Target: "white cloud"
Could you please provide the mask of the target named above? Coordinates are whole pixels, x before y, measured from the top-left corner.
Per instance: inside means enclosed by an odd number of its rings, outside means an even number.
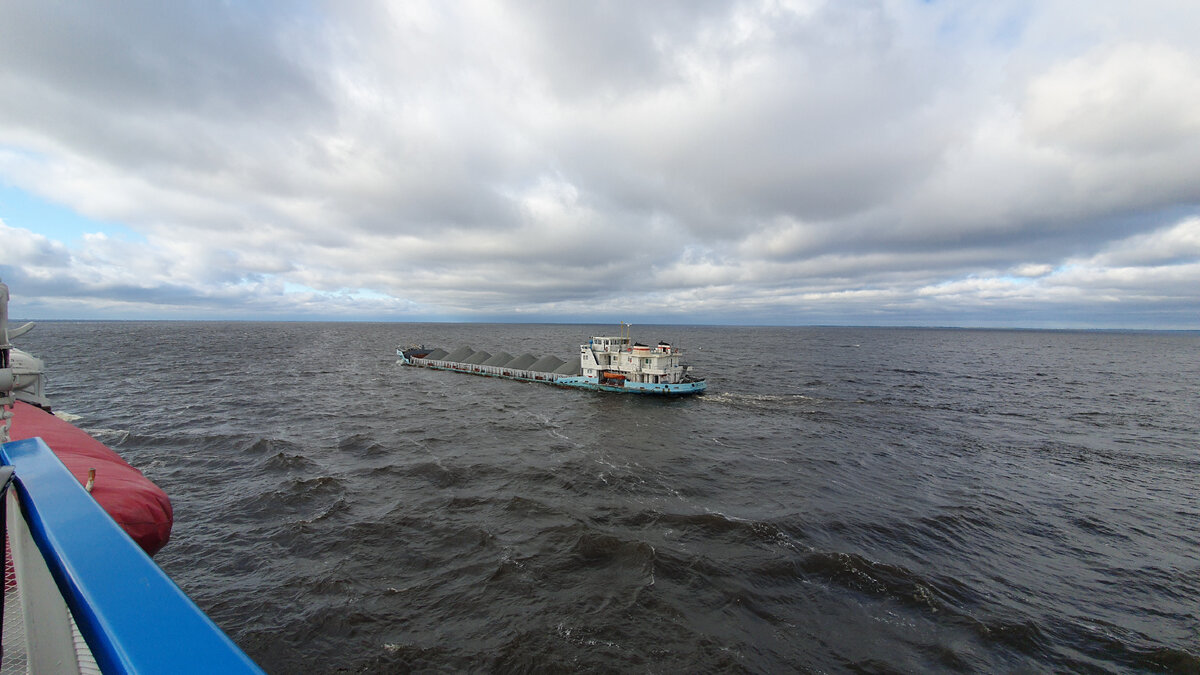
[[[9,223],[0,264],[40,284],[46,305],[68,313],[88,302],[174,315],[349,315],[353,313],[499,318],[509,315],[584,318],[633,306],[669,320],[799,321],[818,311],[823,321],[975,322],[999,306],[1010,316],[1060,316],[1063,298],[1131,295],[1104,322],[1137,324],[1158,303],[1180,304],[1195,286],[1195,217],[1200,196],[1200,51],[1186,26],[1200,22],[1200,9],[1188,3],[1048,3],[758,2],[533,6],[482,1],[469,3],[339,4],[311,7],[144,7],[118,21],[109,12],[17,3],[0,28],[0,180],[100,221],[122,223],[145,241],[97,236],[70,243],[39,237],[36,223]]]
[[[0,219],[0,255],[0,265],[16,266],[21,265],[33,265],[41,267],[65,267],[69,262],[69,255],[66,248],[62,243],[51,240],[44,236],[19,228],[9,227]]]
[[[1167,266],[1180,263],[1200,261],[1200,217],[1191,217],[1171,226],[1152,232],[1136,235],[1108,244],[1104,250],[1092,258],[1095,264],[1103,266],[1140,266],[1144,267],[1159,266]]]
[[[1193,54],[1166,45],[1126,43],[1098,48],[1068,62],[1056,65],[1030,83],[1025,108],[1025,125],[1035,142],[1073,152],[1096,155],[1155,153],[1174,150],[1181,145],[1193,145],[1200,130],[1200,64]]]

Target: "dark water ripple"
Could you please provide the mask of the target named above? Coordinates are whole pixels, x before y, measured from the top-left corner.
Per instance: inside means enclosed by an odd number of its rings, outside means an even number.
[[[166,488],[176,506],[176,530],[157,560],[268,672],[526,671],[771,672],[1200,672],[1200,505],[1196,497],[1200,336],[1193,334],[858,329],[638,327],[639,336],[683,344],[697,369],[710,375],[708,396],[687,400],[644,400],[397,367],[391,349],[407,341],[569,357],[582,339],[607,330],[581,326],[50,322],[23,338],[22,346],[48,359],[54,403]]]

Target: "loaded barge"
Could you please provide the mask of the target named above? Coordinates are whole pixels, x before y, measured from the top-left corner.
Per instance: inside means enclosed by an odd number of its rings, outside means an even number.
[[[623,328],[619,336],[597,336],[580,346],[578,363],[569,362],[550,356],[538,359],[528,353],[517,358],[503,351],[495,355],[462,347],[452,352],[416,345],[396,349],[403,365],[451,371],[598,391],[666,396],[681,396],[704,393],[706,382],[691,375],[691,366],[680,363],[682,351],[666,342],[659,342],[655,347],[633,342]]]

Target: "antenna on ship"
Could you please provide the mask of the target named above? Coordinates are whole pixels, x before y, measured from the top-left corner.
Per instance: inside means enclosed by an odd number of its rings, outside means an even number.
[[[8,442],[9,438],[9,424],[12,414],[9,410],[15,400],[11,394],[16,382],[15,374],[10,366],[11,347],[7,327],[9,291],[7,285],[0,281],[0,443]]]
[[[632,324],[622,321],[620,322],[621,328],[619,332],[619,337],[624,338],[628,343],[632,344],[631,331]]]

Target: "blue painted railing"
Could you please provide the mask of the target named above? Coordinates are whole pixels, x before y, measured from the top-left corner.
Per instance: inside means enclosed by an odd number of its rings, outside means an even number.
[[[95,660],[104,673],[262,673],[261,669],[231,641],[98,505],[40,438],[9,442],[0,447],[0,460],[15,467],[14,482],[24,520]]]

